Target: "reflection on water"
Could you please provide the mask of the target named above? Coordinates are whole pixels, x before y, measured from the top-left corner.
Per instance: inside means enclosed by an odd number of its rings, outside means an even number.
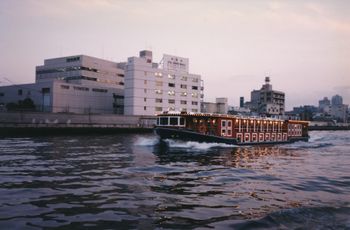
[[[235,228],[248,229],[256,227],[291,228],[310,228],[322,225],[331,228],[349,228],[350,212],[349,208],[350,192],[349,146],[350,136],[349,132],[311,132],[311,140],[307,143],[303,142],[285,145],[240,147],[227,145],[169,141],[162,143],[153,134],[143,135],[78,136],[65,137],[29,138],[7,138],[0,140],[0,229],[70,228],[93,229],[110,228],[114,229],[137,228],[145,229],[164,228]]]

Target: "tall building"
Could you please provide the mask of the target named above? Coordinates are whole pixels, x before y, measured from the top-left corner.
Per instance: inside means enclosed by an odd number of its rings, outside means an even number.
[[[331,100],[331,108],[330,112],[332,117],[333,118],[340,122],[347,122],[349,114],[348,113],[348,105],[343,104],[343,98],[339,95],[334,95]]]
[[[71,56],[49,59],[44,60],[44,65],[36,67],[36,82],[32,84],[12,85],[13,86],[0,87],[0,103],[5,104],[18,102],[28,98],[32,100],[39,111],[56,112],[83,113],[112,113],[123,114],[124,95],[124,71],[121,66],[122,64],[84,55]]]
[[[153,62],[152,52],[145,50],[140,52],[139,57],[129,57],[126,65],[125,74],[125,115],[154,115],[166,111],[175,111],[200,112],[200,108],[203,95],[203,83],[200,75],[189,73],[189,59],[187,58],[164,54],[162,60],[158,63]]]
[[[243,108],[244,106],[244,97],[240,97],[240,107]]]
[[[330,113],[330,108],[331,104],[329,99],[326,97],[325,97],[321,100],[319,100],[319,111],[325,114],[326,115]]]
[[[343,98],[339,95],[334,95],[331,100],[332,104],[331,102],[332,106],[341,105],[343,104]]]
[[[278,91],[272,89],[272,85],[270,83],[270,79],[271,78],[267,77],[265,79],[265,83],[260,90],[253,90],[251,93],[251,99],[250,108],[252,112],[256,112],[260,114],[268,116],[279,115],[284,115],[285,111],[285,96],[284,92]]]

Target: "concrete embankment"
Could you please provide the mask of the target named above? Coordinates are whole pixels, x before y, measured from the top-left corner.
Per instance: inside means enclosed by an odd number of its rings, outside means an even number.
[[[25,112],[0,112],[0,135],[46,135],[69,134],[86,134],[109,133],[134,132],[151,132],[154,126],[156,120],[156,116],[123,116],[119,115],[83,114],[48,113]]]

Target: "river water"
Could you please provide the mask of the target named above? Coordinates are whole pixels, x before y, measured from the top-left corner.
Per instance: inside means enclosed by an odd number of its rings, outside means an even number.
[[[350,131],[312,131],[310,142],[300,142],[284,145],[235,147],[227,145],[169,141],[165,144],[160,143],[154,134],[133,134],[5,138],[0,138],[0,229],[177,229],[255,229],[259,228],[292,229],[350,229]]]

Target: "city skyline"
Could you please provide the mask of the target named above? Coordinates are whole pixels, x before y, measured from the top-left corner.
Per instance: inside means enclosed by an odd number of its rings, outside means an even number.
[[[214,101],[216,97],[228,97],[229,104],[238,105],[240,96],[244,96],[246,102],[250,99],[250,92],[254,89],[260,89],[266,75],[270,76],[273,89],[286,92],[286,110],[296,106],[308,104],[316,105],[325,96],[330,97],[339,93],[346,105],[350,102],[350,43],[350,1],[339,1],[325,2],[317,1],[252,1],[248,2],[212,1],[88,1],[0,1],[0,86],[11,83],[7,79],[15,83],[29,83],[35,80],[35,66],[42,65],[45,59],[71,55],[84,54],[118,62],[126,61],[129,56],[138,56],[138,51],[144,49],[153,50],[154,61],[159,61],[164,53],[189,58],[191,71],[203,75],[205,101]]]

